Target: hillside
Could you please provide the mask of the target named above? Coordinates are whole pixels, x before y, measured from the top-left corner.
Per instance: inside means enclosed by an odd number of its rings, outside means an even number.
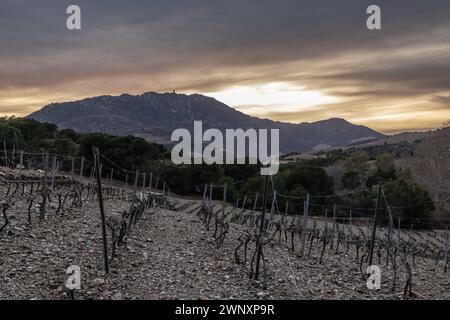
[[[181,199],[175,196],[165,198],[170,206],[161,205],[145,207],[141,217],[132,229],[127,229],[124,243],[113,245],[112,225],[113,217],[130,209],[130,200],[121,196],[122,191],[133,192],[123,184],[112,185],[105,184],[105,208],[108,225],[108,249],[117,248],[114,254],[110,251],[110,273],[106,276],[103,271],[101,225],[94,188],[72,193],[71,197],[87,199],[74,205],[66,204],[59,213],[56,194],[50,194],[51,202],[46,204],[46,218],[39,218],[39,207],[31,209],[29,221],[25,213],[34,197],[24,197],[16,193],[6,212],[10,222],[0,232],[0,250],[2,254],[0,261],[0,299],[67,299],[69,291],[63,287],[68,275],[64,272],[70,264],[79,266],[82,273],[81,289],[74,291],[74,299],[122,300],[135,299],[258,299],[262,300],[281,299],[409,299],[413,298],[432,299],[449,299],[448,280],[441,261],[432,254],[418,250],[422,245],[442,250],[444,235],[443,231],[427,232],[415,231],[411,234],[405,230],[397,239],[408,248],[408,260],[417,255],[412,265],[413,290],[410,297],[402,297],[408,272],[400,258],[395,274],[392,264],[385,266],[385,248],[387,229],[380,231],[380,255],[376,260],[377,265],[383,264],[382,290],[369,290],[362,276],[367,264],[358,258],[366,255],[368,227],[366,219],[353,218],[353,226],[337,221],[336,228],[339,234],[334,240],[338,244],[323,251],[322,241],[329,243],[323,236],[333,223],[330,217],[312,217],[307,223],[308,234],[320,232],[316,242],[314,237],[308,240],[304,258],[299,256],[300,236],[298,232],[272,237],[264,247],[264,270],[259,281],[250,280],[251,258],[255,248],[255,240],[251,232],[256,225],[241,219],[245,216],[259,216],[261,212],[253,212],[250,207],[238,211],[228,204],[225,213],[227,236],[219,247],[212,228],[208,229],[202,220],[201,201]],[[66,195],[65,182],[70,181],[71,185],[89,185],[93,182],[87,179],[73,180],[67,176],[57,176],[54,192]],[[27,195],[33,189],[32,182],[39,173],[23,170],[22,175]],[[213,213],[211,224],[218,219],[223,203],[212,202]],[[16,177],[17,172],[2,168],[0,176]],[[269,230],[271,235],[282,217],[276,214]],[[285,221],[290,231],[296,220],[289,216]],[[250,235],[246,255],[242,243]],[[0,191],[4,194],[8,188],[2,180]],[[148,199],[155,193],[146,192]],[[396,286],[391,284],[396,276]]]
[[[385,145],[396,144],[406,142],[411,144],[422,140],[430,136],[432,132],[430,131],[425,131],[421,132],[404,132],[387,136],[377,140],[368,142],[360,143],[356,143],[348,148],[355,146],[359,148],[364,148],[368,147]]]
[[[450,172],[449,168],[450,154],[450,127],[446,127],[431,132],[418,144],[413,157],[398,159],[397,164],[402,167],[409,168],[416,181],[425,187],[431,194],[438,205],[437,213],[445,217],[450,211],[450,199],[448,191],[450,184]]]
[[[124,94],[117,96],[102,96],[71,102],[50,104],[31,114],[27,117],[43,122],[55,123],[60,129],[71,128],[78,132],[102,132],[114,135],[133,135],[142,137],[149,141],[169,145],[171,132],[178,128],[192,129],[194,120],[203,120],[204,129],[211,128],[217,128],[223,130],[230,128],[255,128],[280,129],[280,149],[283,154],[296,151],[304,152],[319,148],[325,148],[346,146],[359,141],[375,140],[385,136],[367,127],[352,124],[342,119],[335,118],[316,122],[295,124],[272,121],[267,119],[261,119],[244,114],[212,98],[196,94],[190,95],[167,93],[162,94],[151,92],[135,96]]]

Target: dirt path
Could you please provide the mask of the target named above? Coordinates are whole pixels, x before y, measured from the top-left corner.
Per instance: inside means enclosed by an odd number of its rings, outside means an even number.
[[[204,229],[198,219],[191,215],[167,211],[160,211],[152,216],[148,216],[142,221],[138,232],[134,233],[127,243],[127,247],[118,264],[121,271],[111,277],[113,284],[120,283],[120,290],[130,297],[139,297],[145,299],[215,299],[254,298],[257,294],[249,289],[248,279],[245,274],[231,262],[232,252],[228,247],[217,251],[213,240]],[[125,270],[121,266],[127,266]],[[133,260],[131,264],[126,263]]]

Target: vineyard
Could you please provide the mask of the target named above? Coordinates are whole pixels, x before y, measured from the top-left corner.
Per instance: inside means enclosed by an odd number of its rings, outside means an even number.
[[[205,181],[203,195],[198,199],[183,198],[170,193],[170,181],[162,181],[156,173],[130,172],[113,163],[97,152],[92,163],[85,159],[74,159],[46,153],[34,154],[11,151],[4,154],[0,188],[2,196],[0,219],[0,299],[284,299],[450,299],[450,278],[448,273],[449,253],[449,234],[444,220],[402,221],[395,216],[395,207],[390,207],[381,185],[373,208],[365,208],[367,213],[362,214],[354,208],[320,205],[314,195],[296,198],[277,193],[271,180],[267,179],[251,204],[246,194],[232,205],[227,202],[227,184],[215,186]],[[81,290],[68,290],[64,285],[67,278],[66,269],[73,264],[81,268]],[[367,288],[368,265],[378,265],[381,271],[381,290]],[[213,191],[223,194],[223,201],[212,200]],[[319,208],[324,213],[311,215],[311,208]],[[413,225],[428,225],[427,230],[420,230]],[[389,213],[387,218],[379,215],[382,209]],[[119,174],[125,175],[123,181],[116,180]]]

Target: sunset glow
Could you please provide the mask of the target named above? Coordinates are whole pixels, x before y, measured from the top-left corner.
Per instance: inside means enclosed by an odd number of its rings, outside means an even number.
[[[251,3],[238,1],[231,3],[201,1],[188,5],[181,2],[176,5],[165,1],[137,2],[132,5],[118,4],[111,7],[104,1],[77,1],[86,15],[86,23],[79,32],[68,31],[64,25],[65,3],[56,5],[49,1],[41,1],[42,10],[35,11],[33,6],[21,6],[10,0],[3,0],[0,7],[0,42],[8,44],[0,49],[0,115],[25,116],[49,103],[70,101],[102,95],[141,94],[149,91],[207,95],[250,115],[295,123],[315,121],[337,117],[387,133],[405,130],[434,129],[450,117],[450,42],[449,1],[441,1],[440,10],[424,1],[409,1],[407,14],[402,3],[390,2],[383,4],[383,11],[388,12],[381,31],[367,31],[364,18],[366,5],[359,1],[340,2],[328,0],[318,3],[288,0],[276,6],[270,1],[258,2],[257,10]]]
[[[334,103],[339,102],[338,98],[325,95],[318,91],[306,90],[305,88],[281,82],[274,82],[261,85],[247,86],[234,86],[218,92],[206,92],[205,95],[213,97],[220,101],[225,103],[241,111],[250,113],[256,115],[261,115],[272,112],[295,112],[300,110],[313,109],[313,107],[323,104]]]

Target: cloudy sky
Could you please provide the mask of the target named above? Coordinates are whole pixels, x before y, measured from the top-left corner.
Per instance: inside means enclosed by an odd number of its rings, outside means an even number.
[[[404,130],[419,130],[433,128],[450,118],[450,0],[397,0],[393,1],[357,0],[229,0],[225,1],[211,0],[70,0],[0,0],[0,115],[25,115],[51,102],[59,102],[106,94],[138,94],[150,91],[165,92],[175,90],[179,93],[199,93],[212,96],[244,112],[257,116],[296,123],[338,117],[388,133]],[[71,4],[80,5],[82,13],[82,31],[69,31],[66,27],[66,8]],[[372,4],[380,5],[382,12],[382,31],[371,31],[366,28],[366,8]]]

